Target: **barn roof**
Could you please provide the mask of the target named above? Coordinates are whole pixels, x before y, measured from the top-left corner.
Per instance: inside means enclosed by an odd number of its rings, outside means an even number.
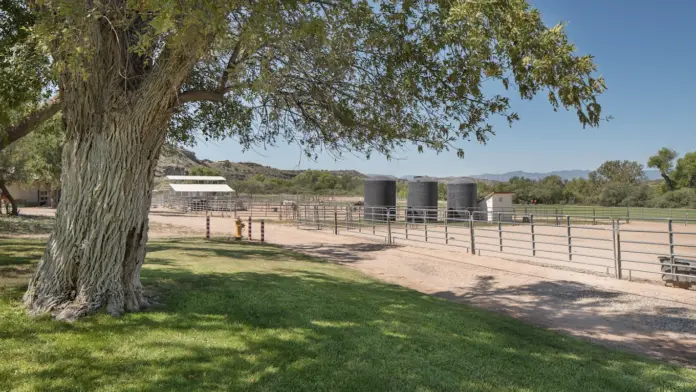
[[[175,192],[212,192],[227,193],[235,191],[226,184],[168,184]]]
[[[196,176],[176,175],[167,175],[166,178],[173,181],[188,181],[186,180],[195,181],[226,181],[225,177],[219,176]]]

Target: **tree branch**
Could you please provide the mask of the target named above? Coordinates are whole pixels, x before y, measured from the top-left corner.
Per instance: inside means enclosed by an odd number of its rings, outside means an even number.
[[[219,102],[223,100],[226,93],[233,89],[229,87],[220,91],[200,90],[192,90],[186,91],[178,95],[177,100],[179,106],[185,103],[189,102],[206,101],[210,101]]]
[[[45,105],[24,117],[18,124],[9,127],[4,130],[0,131],[0,151],[16,141],[27,135],[44,122],[52,117],[62,109],[62,102],[59,95],[55,95],[47,101]]]
[[[229,76],[229,72],[233,67],[237,65],[238,57],[240,53],[241,47],[241,37],[237,42],[225,68],[220,79],[218,90],[222,91],[226,88]]]

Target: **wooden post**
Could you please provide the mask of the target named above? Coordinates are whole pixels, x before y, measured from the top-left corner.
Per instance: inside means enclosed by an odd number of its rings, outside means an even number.
[[[251,241],[252,239],[252,219],[251,215],[248,219],[248,240]]]
[[[499,248],[500,252],[503,252],[503,243],[502,230],[502,226],[500,218],[500,212],[498,216],[499,217],[498,222],[499,241]]]
[[[335,206],[334,213],[334,234],[337,235],[338,235],[338,224],[337,213],[337,209]]]
[[[206,239],[210,239],[210,216],[206,216]]]
[[[264,243],[265,241],[265,224],[264,219],[261,219],[260,224],[260,239],[261,243]]]

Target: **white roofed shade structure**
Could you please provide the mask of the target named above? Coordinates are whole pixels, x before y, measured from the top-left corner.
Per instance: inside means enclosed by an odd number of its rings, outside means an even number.
[[[216,182],[225,182],[226,180],[223,176],[196,176],[174,175],[166,175],[167,180],[174,181],[193,181]]]
[[[185,192],[208,193],[230,193],[235,191],[226,184],[169,184],[173,191],[178,192]]]

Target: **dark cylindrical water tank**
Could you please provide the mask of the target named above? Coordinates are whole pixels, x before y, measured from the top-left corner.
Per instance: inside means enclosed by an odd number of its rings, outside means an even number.
[[[408,183],[407,209],[406,218],[408,222],[418,222],[437,221],[438,195],[438,184],[437,180],[429,178],[416,178]]]
[[[470,212],[476,209],[478,196],[477,191],[478,191],[476,182],[468,178],[460,178],[449,181],[447,185],[447,202],[448,218],[455,218],[468,219]]]
[[[368,221],[386,221],[388,216],[393,222],[396,218],[396,178],[388,176],[373,176],[364,179],[364,219]]]

